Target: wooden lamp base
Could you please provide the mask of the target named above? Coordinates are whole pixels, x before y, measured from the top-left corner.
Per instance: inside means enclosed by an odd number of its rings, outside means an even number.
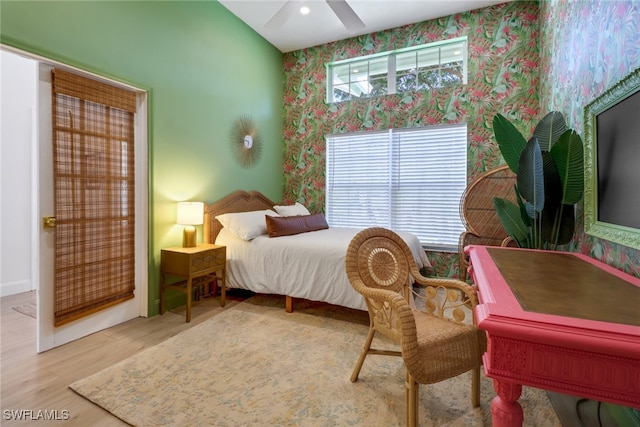
[[[184,230],[183,231],[183,241],[182,246],[186,248],[195,247],[197,246],[197,232],[194,226],[185,226]]]

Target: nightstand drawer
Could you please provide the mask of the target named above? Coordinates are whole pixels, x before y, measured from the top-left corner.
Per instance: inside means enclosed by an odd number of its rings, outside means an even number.
[[[220,247],[222,248],[212,249],[205,252],[201,252],[193,255],[191,265],[191,272],[194,273],[214,268],[224,268],[226,264],[226,247]]]
[[[182,276],[188,276],[197,274],[209,270],[216,269],[224,269],[226,265],[226,247],[217,245],[203,244],[193,248],[181,248],[181,247],[161,249],[161,270],[167,274]]]

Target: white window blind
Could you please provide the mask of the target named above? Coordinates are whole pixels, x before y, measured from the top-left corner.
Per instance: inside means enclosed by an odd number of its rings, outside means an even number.
[[[417,235],[425,247],[444,250],[456,250],[460,233],[465,230],[459,215],[459,200],[466,186],[466,165],[467,139],[466,124],[461,124],[335,135],[327,135],[326,211],[327,221],[331,226],[364,228],[374,226],[380,226],[399,231],[408,231]]]

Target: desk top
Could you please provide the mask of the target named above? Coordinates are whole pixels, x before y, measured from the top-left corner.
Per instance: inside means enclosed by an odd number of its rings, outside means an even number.
[[[471,275],[478,288],[479,304],[476,308],[478,325],[492,334],[513,337],[522,337],[542,343],[607,352],[612,355],[634,355],[640,358],[640,279],[625,273],[583,254],[513,248],[491,247],[471,245],[465,249],[469,254]]]
[[[592,263],[568,253],[535,251],[523,251],[503,250],[487,247],[487,251],[523,309],[529,311],[576,318],[640,326],[640,289],[628,281],[607,272]]]

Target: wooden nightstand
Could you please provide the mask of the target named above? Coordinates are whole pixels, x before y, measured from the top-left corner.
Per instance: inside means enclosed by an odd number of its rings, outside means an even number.
[[[194,283],[203,282],[213,282],[220,279],[221,291],[220,305],[224,308],[226,297],[225,277],[226,259],[226,246],[207,244],[200,244],[195,247],[188,248],[182,247],[169,247],[161,250],[160,298],[160,315],[165,313],[165,289],[169,288],[179,290],[186,294],[187,301],[186,314],[186,322],[190,322]],[[186,279],[171,284],[167,284],[166,276],[176,276]],[[221,274],[215,275],[216,271]]]

